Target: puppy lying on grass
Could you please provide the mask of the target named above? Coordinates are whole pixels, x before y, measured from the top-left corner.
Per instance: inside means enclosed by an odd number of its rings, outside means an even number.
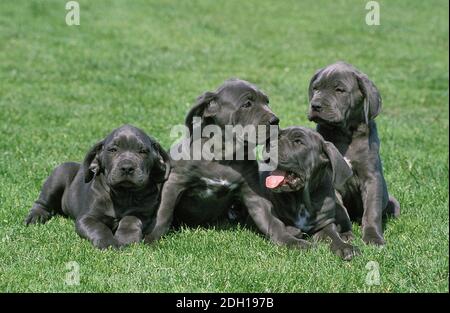
[[[242,147],[232,144],[231,158],[226,157],[226,149],[221,148],[214,152],[219,156],[207,160],[202,153],[200,160],[190,159],[171,160],[172,170],[168,179],[163,188],[161,195],[161,201],[155,220],[155,225],[145,238],[146,243],[154,242],[167,233],[172,223],[192,226],[207,225],[226,218],[231,208],[237,208],[242,215],[247,215],[257,228],[274,243],[302,249],[309,247],[311,243],[291,235],[283,223],[272,214],[272,203],[264,197],[259,185],[259,176],[258,163],[247,149],[243,150],[242,158],[237,157]],[[204,127],[214,125],[221,129],[225,129],[227,125],[236,126],[252,126],[256,128],[260,126],[277,126],[279,121],[268,105],[269,99],[262,91],[249,82],[237,79],[230,79],[223,84],[214,92],[207,92],[198,98],[198,102],[187,114],[185,123],[189,130],[189,137],[185,138],[190,155],[194,154],[196,140],[200,144],[201,152],[205,143],[211,138],[207,136],[194,139],[195,127],[203,134]],[[225,132],[221,132],[218,136],[222,142],[226,141]],[[193,123],[194,117],[198,117],[202,122],[197,126]],[[183,141],[172,148],[174,152],[183,146]],[[263,139],[265,144],[266,139],[257,137],[256,141]],[[244,139],[245,144],[249,144],[248,139]]]
[[[261,172],[261,182],[274,206],[275,215],[288,226],[293,234],[300,236],[305,233],[319,239],[331,240],[330,248],[336,254],[345,260],[349,260],[359,253],[357,248],[346,242],[352,238],[351,224],[348,214],[336,195],[335,188],[341,187],[352,175],[352,171],[334,145],[323,140],[320,134],[312,130],[301,127],[292,127],[280,130],[278,142],[278,167],[274,172]]]
[[[159,202],[159,196],[162,183],[168,177],[170,170],[169,157],[159,144],[141,130],[129,125],[125,125],[115,130],[104,139],[93,146],[86,155],[83,164],[71,162],[64,163],[56,168],[43,185],[39,198],[32,207],[26,220],[26,224],[45,223],[56,213],[74,218],[76,231],[80,236],[91,241],[93,245],[101,249],[111,246],[118,247],[140,241],[143,236],[143,230],[148,226]]]

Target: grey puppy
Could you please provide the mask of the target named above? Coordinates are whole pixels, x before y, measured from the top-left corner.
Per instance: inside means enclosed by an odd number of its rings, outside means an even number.
[[[309,92],[310,107],[308,119],[317,123],[317,131],[328,141],[332,142],[351,165],[354,176],[344,187],[341,192],[344,204],[353,220],[361,220],[364,242],[377,245],[386,244],[383,236],[382,219],[384,214],[391,214],[396,217],[400,215],[400,206],[397,200],[389,195],[383,174],[382,165],[379,153],[380,142],[378,137],[376,124],[374,120],[381,110],[382,102],[379,92],[374,83],[364,74],[351,65],[343,62],[338,62],[317,71],[310,81]]]
[[[321,135],[315,131],[302,127],[291,127],[280,130],[278,141],[278,167],[274,172],[261,172],[261,182],[268,192],[269,197],[274,205],[275,215],[288,226],[293,227],[302,232],[320,239],[330,240],[330,247],[333,252],[345,260],[349,260],[359,253],[357,248],[346,242],[353,238],[352,231],[352,225],[346,210],[336,195],[335,187],[341,187],[353,174],[350,168],[339,152],[332,143],[324,141]]]
[[[258,162],[245,153],[242,160],[236,158],[236,150],[232,150],[234,155],[229,159],[223,158],[204,159],[203,154],[201,160],[184,160],[170,161],[173,167],[170,175],[162,190],[161,203],[157,211],[156,222],[152,232],[146,236],[145,241],[152,242],[158,239],[167,232],[173,220],[175,225],[181,223],[189,225],[206,225],[226,217],[232,207],[238,210],[243,210],[248,213],[260,231],[276,243],[302,248],[310,247],[310,243],[291,234],[282,221],[272,214],[272,203],[263,196],[259,183]],[[196,116],[202,120],[201,128],[210,125],[218,126],[223,130],[226,125],[254,125],[278,125],[279,120],[268,106],[268,97],[254,85],[246,81],[234,79],[227,81],[214,92],[207,92],[198,98],[198,102],[187,115],[185,122],[186,126],[191,130],[190,137],[186,138],[184,144],[188,144],[192,154],[194,142],[192,136],[194,127],[192,119]],[[203,149],[206,137],[199,140]],[[182,142],[173,149],[178,150]]]
[[[32,207],[26,220],[26,224],[45,223],[55,214],[60,214],[75,219],[76,232],[82,237],[91,241],[93,245],[101,249],[111,246],[118,247],[140,241],[143,236],[143,231],[149,224],[158,205],[161,186],[170,173],[170,165],[168,155],[156,141],[139,129],[130,125],[126,125],[116,129],[103,140],[94,145],[87,154],[82,164],[71,162],[64,163],[56,168],[43,185],[39,198]]]

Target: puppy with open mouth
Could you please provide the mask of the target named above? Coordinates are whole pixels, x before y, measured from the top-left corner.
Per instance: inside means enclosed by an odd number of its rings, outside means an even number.
[[[83,163],[67,162],[57,167],[44,183],[39,197],[31,209],[26,220],[26,224],[46,223],[55,213],[70,217],[75,220],[76,231],[80,236],[89,240],[95,246],[101,249],[109,247],[118,247],[142,240],[144,229],[149,225],[159,202],[159,196],[163,181],[167,180],[170,170],[170,164],[168,155],[158,143],[141,130],[128,124],[116,129],[105,138],[93,146],[86,155]]]
[[[278,141],[278,166],[276,170],[271,172],[261,172],[261,183],[267,192],[269,198],[274,205],[274,210],[277,217],[287,225],[292,233],[301,237],[305,233],[319,239],[331,240],[330,248],[336,254],[345,260],[349,260],[359,253],[356,247],[346,242],[352,238],[351,223],[345,208],[339,198],[336,189],[341,187],[352,175],[352,171],[336,148],[330,143],[324,141],[320,134],[312,130],[301,127],[291,127],[280,130]]]
[[[161,201],[152,230],[145,238],[146,243],[154,242],[166,234],[172,224],[185,224],[191,226],[207,225],[228,217],[232,208],[236,208],[244,215],[248,215],[258,229],[274,243],[303,249],[309,247],[310,243],[289,233],[283,222],[272,214],[272,203],[265,198],[259,184],[258,162],[245,150],[242,158],[236,157],[239,150],[237,145],[232,145],[231,158],[218,158],[207,159],[201,153],[201,159],[177,160],[171,159],[172,170],[168,179],[163,188],[161,195]],[[190,131],[188,136],[184,140],[192,155],[195,151],[195,140],[193,136],[196,127],[202,128],[213,125],[221,129],[231,126],[268,126],[274,126],[277,130],[279,120],[269,107],[269,98],[258,88],[249,82],[238,79],[226,80],[215,92],[206,92],[198,98],[197,104],[193,106],[186,116],[185,124]],[[210,137],[196,139],[202,148]],[[195,126],[193,121],[196,116],[203,122],[199,126]],[[220,141],[224,140],[224,132],[217,135]],[[265,144],[264,135],[256,139]],[[171,149],[177,151],[183,141]]]

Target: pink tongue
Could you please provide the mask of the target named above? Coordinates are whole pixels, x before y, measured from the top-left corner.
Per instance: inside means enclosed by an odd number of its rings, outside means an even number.
[[[272,189],[277,187],[283,182],[285,178],[286,172],[280,170],[276,170],[272,172],[270,176],[267,177],[265,183],[267,188],[268,188]]]

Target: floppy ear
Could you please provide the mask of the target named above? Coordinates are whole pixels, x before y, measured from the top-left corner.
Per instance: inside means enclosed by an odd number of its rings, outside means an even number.
[[[209,92],[209,91],[204,93],[204,94],[197,98],[197,103],[191,109],[188,113],[185,119],[185,124],[188,128],[191,136],[193,129],[193,120],[194,116],[205,117],[210,117],[214,116],[217,110],[218,106],[214,101],[217,97],[217,94],[214,92]]]
[[[333,175],[333,183],[335,188],[339,188],[343,186],[348,179],[353,175],[353,173],[350,167],[344,159],[343,157],[334,145],[330,142],[324,141],[324,146],[323,144],[324,151],[328,158],[331,164]]]
[[[152,178],[155,182],[160,183],[161,183],[168,179],[170,173],[171,167],[169,155],[167,153],[161,146],[158,142],[154,141],[153,142],[152,144],[158,155],[158,158],[151,171]]]
[[[359,87],[364,96],[364,115],[366,124],[373,119],[380,113],[382,105],[382,100],[379,92],[377,88],[373,82],[368,78],[368,76],[361,72],[357,72],[356,75]]]
[[[323,72],[324,68],[317,70],[316,72],[311,79],[309,84],[308,91],[309,96],[309,100],[311,100],[313,96],[313,90],[312,86],[314,82],[321,73]]]
[[[102,166],[99,157],[98,159],[98,154],[101,150],[103,146],[104,142],[103,140],[94,145],[88,152],[85,157],[83,163],[83,167],[85,178],[85,182],[87,183],[91,181],[94,177],[96,175],[100,172]]]

